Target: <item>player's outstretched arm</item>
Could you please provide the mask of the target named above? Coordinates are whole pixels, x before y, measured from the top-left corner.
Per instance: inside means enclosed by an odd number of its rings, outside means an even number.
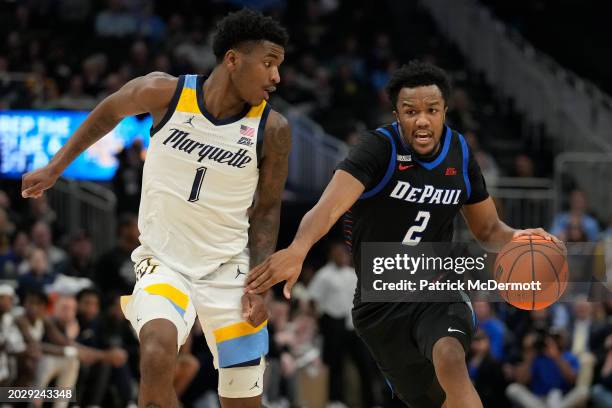
[[[475,237],[484,248],[492,252],[497,252],[508,242],[514,238],[524,235],[537,235],[561,245],[561,241],[541,228],[518,230],[510,227],[500,220],[494,203],[491,196],[482,201],[474,204],[463,205],[462,213],[470,229]]]
[[[293,241],[289,247],[274,254],[250,271],[245,289],[246,293],[263,293],[275,284],[282,281],[287,281],[284,288],[284,294],[286,298],[290,297],[291,289],[299,277],[304,259],[311,248],[317,241],[327,233],[340,217],[354,204],[365,189],[364,185],[349,173],[339,169],[334,175],[317,204],[304,216]]]
[[[175,89],[177,79],[165,73],[154,72],[145,76],[136,78],[130,81],[119,90],[101,101],[74,133],[63,147],[58,151],[47,165],[24,175],[22,179],[22,196],[26,198],[31,197],[36,198],[41,196],[44,190],[51,188],[64,170],[77,156],[109,132],[125,117],[148,112],[155,114],[164,111],[171,99]]]

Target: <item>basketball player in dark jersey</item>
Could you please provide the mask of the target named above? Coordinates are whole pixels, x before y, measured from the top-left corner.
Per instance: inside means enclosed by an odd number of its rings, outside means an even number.
[[[277,252],[249,273],[247,290],[257,294],[285,279],[284,295],[289,298],[291,289],[299,275],[303,261],[311,247],[346,213],[345,227],[352,231],[351,239],[354,262],[358,275],[372,272],[361,270],[361,244],[368,242],[402,242],[408,245],[416,245],[420,242],[447,242],[452,240],[454,217],[461,211],[476,239],[488,249],[496,249],[517,236],[533,234],[558,242],[556,238],[541,229],[514,230],[502,222],[488,193],[480,170],[464,138],[444,124],[450,85],[445,72],[429,64],[413,62],[395,72],[386,88],[394,107],[396,122],[368,133],[339,166],[318,203],[304,216],[292,244],[287,249]],[[361,301],[358,286],[353,312],[354,327],[368,347],[394,392],[411,408],[462,408],[483,407],[479,397],[470,380],[465,361],[475,323],[469,299],[452,302],[424,303],[370,303]]]

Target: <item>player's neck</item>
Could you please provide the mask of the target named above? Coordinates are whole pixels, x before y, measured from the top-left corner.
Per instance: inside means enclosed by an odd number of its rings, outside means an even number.
[[[414,151],[414,154],[418,160],[426,162],[429,162],[435,160],[440,151],[441,142],[439,142],[429,154],[422,155]]]
[[[228,73],[216,67],[211,74],[206,80],[203,85],[204,105],[207,111],[215,118],[221,120],[238,114],[245,108],[245,103],[239,96],[233,88],[229,77]]]

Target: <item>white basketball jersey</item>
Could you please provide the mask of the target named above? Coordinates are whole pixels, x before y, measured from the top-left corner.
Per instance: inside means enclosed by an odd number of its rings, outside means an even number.
[[[195,75],[179,76],[177,89],[166,114],[159,124],[151,129],[151,139],[145,162],[138,223],[141,245],[131,256],[135,262],[147,256],[154,256],[175,271],[196,277],[204,276],[237,255],[247,256],[249,221],[247,211],[252,204],[259,177],[257,152],[263,138],[265,124],[270,108],[264,100],[258,107],[245,106],[244,111],[232,118],[217,120],[205,110],[203,88],[204,77]]]

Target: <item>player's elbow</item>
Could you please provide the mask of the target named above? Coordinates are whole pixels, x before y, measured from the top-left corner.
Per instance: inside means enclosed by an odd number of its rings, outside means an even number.
[[[250,209],[249,213],[251,220],[257,218],[275,217],[280,214],[281,200],[261,200],[256,202],[254,206]]]

